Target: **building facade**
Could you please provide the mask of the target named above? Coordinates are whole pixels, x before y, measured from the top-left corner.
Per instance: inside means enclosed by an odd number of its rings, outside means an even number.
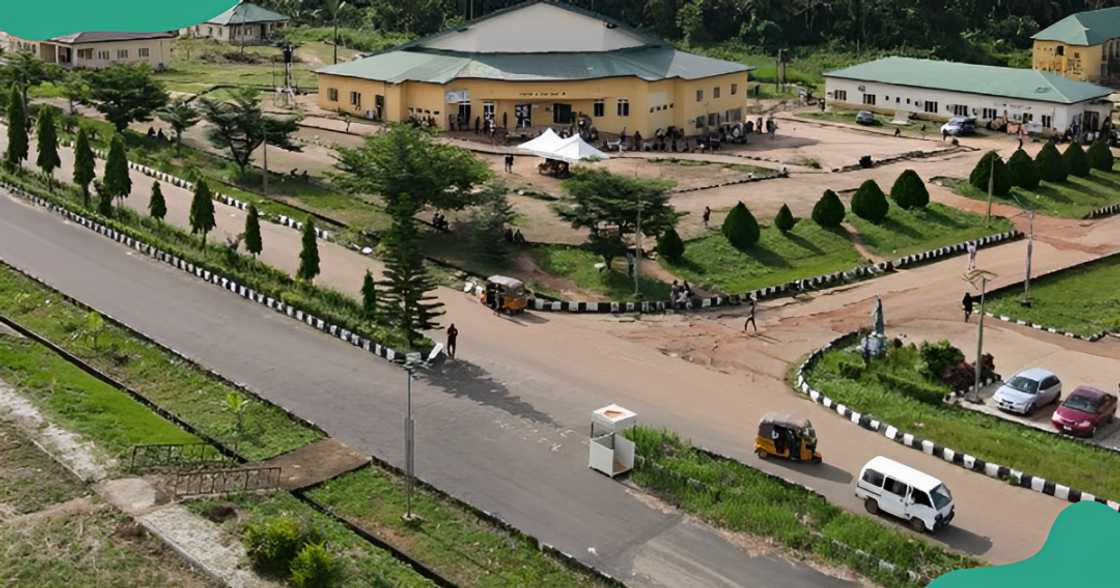
[[[197,38],[211,38],[222,42],[241,43],[259,43],[269,41],[278,30],[286,26],[289,17],[246,2],[241,2],[228,10],[203,23],[182,29],[180,32],[183,36]]]
[[[31,51],[46,63],[61,65],[68,68],[100,68],[115,64],[146,64],[155,69],[163,69],[170,63],[172,44],[177,35],[172,32],[140,33],[83,32],[37,41],[28,40],[5,34],[6,51]]]
[[[497,127],[511,129],[566,125],[584,120],[603,133],[639,133],[647,137],[674,126],[690,136],[711,127],[742,120],[746,99],[749,66],[685,53],[604,17],[559,3],[541,0],[494,13],[461,28],[404,45],[384,53],[319,70],[319,105],[325,109],[381,121],[431,120],[438,128],[471,127],[490,121]]]
[[[1085,82],[1073,81],[1051,72],[917,59],[891,57],[825,73],[827,101],[830,105],[885,113],[904,112],[932,120],[946,120],[954,116],[972,116],[982,124],[999,118],[1022,123],[1037,123],[1045,133],[1062,133],[1072,129],[1095,132],[1111,115],[1110,89]]]
[[[1037,70],[1056,73],[1070,79],[1098,83],[1112,83],[1120,79],[1120,6],[1073,14],[1051,25],[1033,36],[1032,67]]]

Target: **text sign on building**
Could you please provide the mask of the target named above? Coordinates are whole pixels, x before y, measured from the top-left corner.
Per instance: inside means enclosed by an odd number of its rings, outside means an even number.
[[[446,91],[446,103],[458,103],[469,102],[469,91],[467,90]]]

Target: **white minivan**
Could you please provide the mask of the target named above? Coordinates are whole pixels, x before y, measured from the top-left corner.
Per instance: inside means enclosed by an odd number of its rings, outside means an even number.
[[[866,510],[873,515],[881,511],[907,521],[915,531],[934,531],[948,526],[954,516],[954,502],[949,490],[939,479],[884,457],[880,456],[872,459],[863,467],[856,483],[855,495],[864,501]]]

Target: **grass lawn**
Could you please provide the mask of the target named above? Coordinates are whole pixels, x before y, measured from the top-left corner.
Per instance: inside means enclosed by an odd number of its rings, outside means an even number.
[[[335,520],[321,513],[287,493],[279,492],[271,494],[241,494],[219,499],[200,499],[186,503],[186,507],[193,512],[203,514],[218,505],[233,504],[239,512],[238,516],[223,523],[223,528],[231,538],[240,539],[244,527],[259,519],[285,515],[308,522],[322,535],[326,548],[342,562],[344,578],[336,586],[347,588],[387,587],[404,588],[419,586],[432,586],[433,584],[387,552],[366,541]]]
[[[87,493],[85,486],[28,439],[9,421],[0,421],[0,520],[12,515],[18,515],[36,512],[54,504],[62,503]],[[4,341],[0,335],[0,345]]]
[[[718,166],[728,170],[732,170],[744,174],[755,174],[761,176],[771,175],[776,173],[775,169],[747,164],[733,163],[718,163],[706,161],[672,158],[657,158],[648,160],[649,162],[661,165],[683,167],[697,167]]]
[[[405,510],[405,481],[379,469],[366,468],[327,482],[309,493],[309,497],[333,512],[392,542],[395,546],[460,586],[594,586],[597,580],[572,570],[537,549],[527,541],[513,536],[478,519],[471,514],[447,503],[435,495],[419,489],[413,498],[413,510],[422,517],[423,523],[418,526],[405,523],[400,517]]]
[[[992,201],[1019,207],[1029,206],[1036,208],[1040,214],[1068,218],[1082,218],[1094,209],[1120,202],[1120,171],[1102,171],[1093,169],[1089,177],[1083,178],[1070,175],[1066,182],[1054,183],[1043,181],[1038,189],[1029,191],[1017,187],[1013,188],[1010,195],[1004,197],[994,196]],[[987,201],[987,191],[975,188],[966,179],[952,181],[946,185],[961,195],[977,200]]]
[[[1120,498],[1120,454],[1073,440],[1063,438],[990,415],[952,406],[925,403],[900,393],[896,387],[883,384],[877,374],[888,374],[949,393],[948,386],[926,379],[918,370],[919,352],[908,346],[892,352],[883,360],[875,361],[854,380],[841,374],[841,364],[852,363],[862,366],[862,357],[850,350],[833,350],[827,353],[806,377],[814,387],[834,400],[905,431],[911,431],[939,444],[974,455],[979,458],[1050,479],[1110,499]]]
[[[902,530],[868,517],[849,513],[804,488],[788,483],[733,460],[715,459],[696,450],[673,433],[641,426],[626,431],[625,435],[636,443],[638,454],[659,465],[661,469],[645,465],[636,469],[630,478],[637,484],[665,498],[682,509],[728,531],[764,537],[803,556],[809,554],[855,571],[885,586],[914,586],[906,577],[882,572],[876,564],[837,549],[830,540],[836,540],[905,569],[917,571],[935,577],[954,569],[978,565],[976,561],[911,536]],[[699,488],[687,483],[688,478],[698,480],[708,488]]]
[[[225,43],[201,39],[178,39],[172,49],[172,58],[166,70],[156,73],[154,78],[163,82],[169,91],[197,94],[209,91],[213,87],[226,85],[274,88],[282,84],[283,76],[281,48],[268,45],[258,46],[246,45],[243,52],[246,57],[238,57],[242,50],[237,44]],[[292,65],[296,86],[305,89],[318,88],[314,70],[324,64],[321,60],[322,46],[296,51],[297,62]]]
[[[848,222],[855,226],[865,245],[876,255],[894,258],[922,251],[975,239],[988,235],[1008,231],[1013,227],[1009,220],[999,217],[993,218],[991,227],[985,227],[985,216],[964,211],[936,203],[931,203],[925,208],[905,210],[892,203],[887,218],[879,225],[875,225],[853,214],[847,216]]]
[[[1031,307],[1025,307],[1020,304],[1022,289],[1018,288],[989,298],[986,302],[986,311],[1087,336],[1103,332],[1120,332],[1120,256],[1113,256],[1093,263],[1032,280],[1030,287]]]
[[[790,281],[850,269],[863,261],[845,232],[824,229],[810,219],[801,219],[787,235],[772,226],[763,227],[759,242],[749,250],[741,251],[732,246],[720,232],[686,242],[685,256],[675,263],[660,257],[659,262],[669,271],[705,290],[733,294],[741,294],[760,287],[776,285]]]
[[[589,251],[574,247],[555,245],[533,247],[530,253],[541,270],[554,275],[571,280],[581,289],[599,295],[604,299],[619,301],[634,299],[634,279],[627,275],[625,258],[616,258],[613,262],[612,267],[601,272],[595,268],[595,264],[602,262],[602,258]],[[658,280],[642,276],[639,281],[641,297],[646,300],[668,300],[670,293],[670,285]]]
[[[877,113],[872,113],[878,124],[872,126],[862,125],[856,122],[856,116],[859,110],[831,109],[823,112],[819,111],[805,112],[796,115],[805,119],[839,123],[863,127],[873,130],[892,133],[895,128],[901,129],[904,134],[910,136],[934,136],[939,134],[940,123],[915,119],[911,119],[907,124],[897,125],[892,123],[893,117]],[[922,125],[926,126],[925,135],[921,130]]]
[[[226,395],[235,391],[216,378],[184,362],[179,358],[132,335],[107,321],[95,344],[90,338],[82,335],[86,324],[86,313],[48,290],[4,266],[0,266],[0,312],[52,341],[134,389],[150,400],[230,447],[237,445],[243,456],[251,460],[269,458],[321,439],[320,433],[292,419],[279,408],[261,401],[251,400],[244,414],[245,437],[238,440],[235,415],[223,408]],[[98,388],[81,386],[56,364],[34,364],[35,357],[9,343],[4,358],[6,373],[18,374],[19,369],[27,370],[26,382],[47,409],[59,415],[65,424],[107,443],[110,450],[119,450],[131,443],[168,438],[190,439],[168,429],[165,422],[152,415],[145,416],[139,405]],[[108,411],[125,410],[127,419]],[[100,431],[104,427],[112,427],[112,431]]]

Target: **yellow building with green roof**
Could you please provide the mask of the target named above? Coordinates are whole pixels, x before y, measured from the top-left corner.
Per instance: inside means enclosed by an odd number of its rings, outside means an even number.
[[[1047,27],[1033,36],[1032,67],[1037,70],[1057,73],[1069,79],[1099,83],[1108,83],[1120,78],[1120,6],[1072,14]]]

